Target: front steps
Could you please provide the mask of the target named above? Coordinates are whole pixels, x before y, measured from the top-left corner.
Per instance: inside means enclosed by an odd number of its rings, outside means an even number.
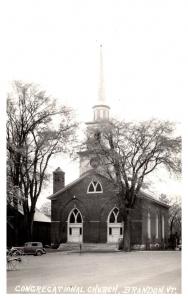
[[[67,242],[69,243],[63,243],[59,246],[58,250],[61,251],[81,252],[112,252],[119,251],[117,243],[81,243],[83,244],[77,243],[73,243]],[[81,249],[80,247],[81,245]]]

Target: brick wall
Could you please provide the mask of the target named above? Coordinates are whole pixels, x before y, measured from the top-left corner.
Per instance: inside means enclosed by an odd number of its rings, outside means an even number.
[[[102,243],[107,242],[107,219],[110,212],[116,205],[118,208],[118,201],[115,189],[107,179],[99,175],[88,174],[88,175],[71,187],[66,190],[60,195],[56,197],[56,199],[52,200],[52,228],[51,233],[52,243],[65,243],[67,240],[67,222],[70,211],[75,207],[80,210],[83,218],[83,242]],[[137,199],[136,208],[131,211],[131,244],[143,244],[157,242],[161,242],[161,217],[163,213],[165,216],[165,236],[167,236],[168,230],[168,213],[167,209],[153,202],[146,201],[143,199]],[[103,188],[103,193],[91,194],[87,193],[88,186],[92,179],[99,180]],[[151,216],[151,238],[148,242],[147,235],[147,214],[149,208]],[[156,229],[155,224],[156,226],[155,219],[156,211],[158,211],[159,217],[159,236],[157,240],[155,239]]]

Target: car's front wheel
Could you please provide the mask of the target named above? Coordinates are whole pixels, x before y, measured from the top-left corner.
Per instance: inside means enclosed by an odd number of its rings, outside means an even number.
[[[36,250],[36,256],[41,256],[43,254],[42,251],[38,250],[37,252]]]

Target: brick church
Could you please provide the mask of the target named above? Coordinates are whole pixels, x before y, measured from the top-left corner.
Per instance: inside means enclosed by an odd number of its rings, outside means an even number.
[[[121,216],[119,212],[118,203],[117,192],[112,182],[104,176],[99,171],[100,166],[95,158],[94,153],[84,151],[78,153],[80,161],[80,178],[65,186],[65,173],[58,167],[53,173],[53,193],[49,198],[51,201],[51,243],[57,245],[64,243],[117,243],[123,236],[123,224]],[[142,249],[163,248],[167,242],[168,236],[168,206],[146,193],[141,191],[135,206],[130,215],[131,223],[131,245],[132,249]],[[95,128],[100,128],[100,122],[108,122],[109,118],[110,107],[105,103],[104,88],[102,54],[102,48],[100,49],[100,76],[98,102],[93,108],[93,121],[86,123],[88,129],[92,126]]]

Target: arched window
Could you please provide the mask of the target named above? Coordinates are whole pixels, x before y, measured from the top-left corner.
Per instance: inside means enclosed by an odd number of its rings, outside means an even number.
[[[79,213],[78,209],[75,208],[71,213],[69,217],[69,223],[82,223],[82,218],[80,212]]]
[[[88,187],[88,188],[87,192],[90,193],[101,193],[103,192],[101,183],[98,181],[92,180],[94,181],[91,181]]]
[[[109,223],[121,223],[122,221],[121,214],[120,216],[119,211],[117,207],[115,207],[111,212],[109,215]]]

